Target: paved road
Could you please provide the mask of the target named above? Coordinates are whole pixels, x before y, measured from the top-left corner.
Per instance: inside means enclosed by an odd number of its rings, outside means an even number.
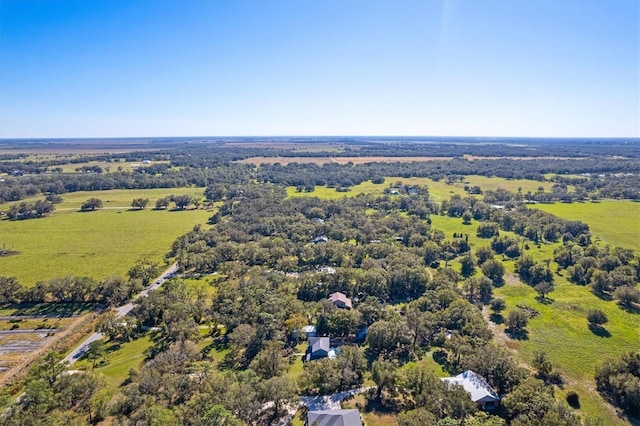
[[[73,364],[76,361],[87,351],[89,344],[104,337],[103,333],[96,332],[91,335],[70,353],[62,360],[63,364],[65,361],[69,365]],[[134,297],[134,300],[140,297],[144,297],[148,296],[149,292],[156,289],[162,285],[164,281],[176,272],[177,268],[177,263],[174,263],[167,269],[149,286]],[[135,306],[132,301],[126,304],[121,306],[116,309],[116,318],[121,318],[128,314]]]

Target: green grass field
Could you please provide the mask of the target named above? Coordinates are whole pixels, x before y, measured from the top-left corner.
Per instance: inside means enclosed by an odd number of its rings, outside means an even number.
[[[145,256],[156,261],[161,261],[176,238],[192,229],[195,224],[204,224],[213,213],[204,209],[180,211],[156,211],[152,210],[132,211],[125,209],[106,209],[85,213],[61,209],[49,217],[20,221],[0,220],[0,243],[20,254],[0,258],[1,275],[16,276],[23,285],[32,286],[35,282],[58,276],[75,275],[92,277],[98,279],[113,275],[124,275],[137,260]],[[173,191],[129,191],[100,191],[92,194],[114,207],[126,207],[133,197],[157,197]],[[82,194],[76,193],[65,202],[71,204],[83,198]]]
[[[416,178],[386,177],[384,184],[374,184],[369,181],[353,186],[349,192],[337,192],[335,188],[317,187],[311,192],[296,192],[296,187],[288,187],[287,192],[289,197],[304,196],[315,196],[325,199],[336,199],[348,196],[355,196],[362,193],[381,196],[389,185],[399,182],[405,185],[427,185],[430,193],[436,200],[449,198],[454,195],[468,196],[464,189],[465,185],[473,186],[478,185],[484,190],[493,190],[500,188],[515,192],[520,188],[524,194],[529,191],[535,193],[541,185],[548,192],[553,184],[549,182],[541,182],[523,179],[508,179],[496,177],[488,177],[471,175],[466,177],[464,182],[457,182],[453,184],[448,184],[442,181],[437,181],[427,178]]]
[[[640,253],[640,203],[629,201],[603,201],[596,203],[572,203],[538,204],[533,207],[570,220],[580,220],[588,224],[593,235],[606,243],[633,249]]]
[[[110,350],[107,356],[108,361],[107,364],[101,367],[97,367],[95,371],[101,374],[105,377],[107,383],[110,387],[117,388],[128,376],[129,369],[138,367],[146,358],[146,351],[153,345],[148,335],[147,335],[133,341],[125,343],[116,348],[111,347],[107,343],[107,349]],[[88,361],[84,361],[87,368],[92,367]]]
[[[530,364],[535,351],[545,351],[552,362],[558,366],[568,382],[565,391],[574,390],[580,395],[583,413],[589,418],[595,418],[606,412],[607,407],[594,389],[593,377],[596,366],[600,364],[604,358],[615,356],[626,351],[637,350],[640,339],[640,317],[626,312],[617,307],[614,302],[599,299],[585,288],[568,283],[563,277],[556,277],[556,290],[550,294],[551,304],[543,304],[536,300],[536,294],[533,289],[523,284],[508,284],[495,291],[496,296],[504,298],[509,308],[513,309],[518,304],[528,305],[536,309],[540,315],[530,321],[528,328],[528,340],[513,340],[506,342],[522,361]],[[605,327],[612,336],[602,337],[593,334],[588,328],[586,314],[589,309],[600,309],[610,318]]]
[[[329,188],[322,186],[317,186],[313,192],[296,192],[296,187],[287,187],[287,193],[289,197],[309,196],[313,196],[325,199],[337,199],[348,196],[355,196],[359,194],[383,195],[385,188],[388,188],[390,184],[394,184],[400,182],[405,185],[428,185],[430,194],[436,199],[447,198],[454,194],[467,195],[463,188],[441,182],[437,182],[427,178],[410,178],[390,177],[385,179],[385,182],[381,184],[373,184],[370,180],[354,186],[347,192],[337,192],[335,188]]]
[[[98,198],[103,201],[103,207],[108,208],[119,208],[126,209],[131,207],[131,203],[134,198],[149,198],[148,208],[153,208],[158,199],[171,195],[188,195],[202,199],[204,198],[204,188],[194,187],[188,187],[186,188],[164,188],[144,189],[140,190],[136,189],[127,189],[123,190],[119,189],[102,191],[82,191],[67,193],[61,195],[63,199],[62,203],[55,205],[56,211],[60,212],[70,209],[79,209],[83,202],[90,198]],[[27,202],[32,202],[45,198],[41,195],[40,195],[23,200]],[[0,204],[0,210],[6,210],[12,203]]]
[[[555,291],[548,296],[552,303],[544,304],[536,300],[537,293],[530,287],[521,283],[513,276],[514,262],[507,259],[504,263],[507,273],[512,274],[508,284],[493,291],[496,297],[504,298],[508,306],[505,315],[518,304],[528,305],[539,311],[540,315],[530,321],[528,328],[528,340],[505,340],[507,345],[521,362],[530,366],[534,351],[542,350],[546,352],[553,363],[559,367],[568,382],[564,389],[558,389],[558,396],[561,400],[568,391],[575,390],[580,396],[581,405],[580,414],[591,419],[601,418],[607,424],[626,424],[617,418],[595,389],[594,376],[595,368],[605,358],[615,356],[626,351],[637,350],[640,339],[640,315],[629,313],[621,309],[612,301],[605,301],[592,294],[588,288],[572,284],[563,276],[555,275]],[[478,223],[474,221],[469,225],[462,225],[462,219],[431,215],[432,226],[443,231],[448,239],[456,232],[468,233],[473,252],[479,247],[491,244],[490,240],[477,238],[475,234]],[[605,326],[611,337],[599,337],[589,330],[586,315],[589,309],[600,309],[608,315],[609,321]],[[537,245],[528,242],[529,249],[525,252],[538,261],[553,258],[553,250],[562,243]],[[450,265],[459,271],[459,261],[453,261]],[[622,202],[628,209],[637,205],[629,202]],[[574,205],[587,209],[592,204]],[[551,267],[554,272],[557,266],[553,261]],[[515,234],[500,231],[506,236]],[[614,203],[608,208],[616,208]],[[497,327],[503,331],[503,326]]]

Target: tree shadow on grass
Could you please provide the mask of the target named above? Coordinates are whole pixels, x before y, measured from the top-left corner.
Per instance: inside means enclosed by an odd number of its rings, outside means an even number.
[[[603,327],[599,325],[590,323],[588,327],[591,332],[596,336],[608,338],[612,336],[610,332]]]
[[[613,298],[610,294],[606,293],[598,292],[593,292],[594,296],[595,295],[602,300],[606,301],[610,301],[614,299]]]
[[[494,314],[490,314],[490,321],[494,323],[499,325],[504,323],[504,317],[500,314],[492,313]]]
[[[515,330],[505,329],[505,334],[506,332],[507,336],[513,340],[527,340],[529,339],[528,332],[526,329],[519,330]]]
[[[549,305],[554,303],[555,301],[555,300],[548,297],[536,296],[535,298],[538,303],[545,305]]]
[[[620,308],[624,310],[626,312],[633,314],[640,314],[640,306],[638,305],[627,305],[619,304]]]
[[[499,279],[501,280],[493,280],[493,287],[495,288],[499,288],[504,286],[506,282],[505,281],[504,279]]]

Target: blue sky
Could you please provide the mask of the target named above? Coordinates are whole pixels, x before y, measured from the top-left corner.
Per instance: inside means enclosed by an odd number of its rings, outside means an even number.
[[[289,135],[366,135],[640,137],[640,1],[636,0],[465,0],[461,1],[345,0],[226,0],[134,0],[0,0],[0,137],[236,136]]]

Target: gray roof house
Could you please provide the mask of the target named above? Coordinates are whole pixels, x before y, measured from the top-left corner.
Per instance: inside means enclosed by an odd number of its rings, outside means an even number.
[[[352,302],[350,298],[349,298],[344,294],[340,292],[337,292],[330,294],[328,299],[337,307],[341,309],[351,309],[352,307]]]
[[[331,350],[330,345],[330,337],[308,337],[308,346],[305,357],[306,361],[310,361],[316,359],[328,357]]]
[[[447,383],[453,385],[453,384],[462,386],[470,395],[472,401],[476,403],[480,408],[488,410],[494,409],[500,403],[500,398],[483,377],[478,375],[470,370],[468,370],[454,377],[449,377],[440,379]]]
[[[348,409],[346,410],[342,409],[340,410],[333,410],[311,411],[308,412],[307,422],[307,426],[313,426],[317,424],[319,426],[362,426],[362,423],[358,409]]]

